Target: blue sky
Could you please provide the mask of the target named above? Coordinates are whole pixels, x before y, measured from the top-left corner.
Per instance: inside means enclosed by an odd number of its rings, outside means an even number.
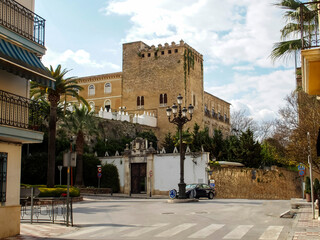
[[[271,63],[269,56],[273,43],[280,40],[280,30],[284,23],[279,9],[272,5],[276,0],[262,0],[258,1],[246,0],[186,0],[182,1],[174,0],[113,0],[109,1],[99,0],[86,1],[82,0],[64,0],[46,1],[36,0],[35,12],[46,19],[46,42],[47,52],[43,59],[45,66],[61,64],[64,68],[71,69],[70,75],[80,77],[122,71],[122,43],[136,41],[142,41],[151,46],[173,41],[177,43],[182,39],[204,56],[204,72],[205,90],[216,96],[232,103],[232,110],[246,109],[248,114],[256,120],[261,121],[274,119],[280,106],[284,105],[284,97],[295,88],[294,67],[293,61]]]

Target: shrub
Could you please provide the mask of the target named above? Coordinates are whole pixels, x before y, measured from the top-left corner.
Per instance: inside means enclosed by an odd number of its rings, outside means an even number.
[[[112,191],[115,192],[119,192],[120,188],[120,184],[118,171],[116,166],[112,164],[106,164],[102,166],[102,172],[101,183],[101,187],[108,188],[112,188]]]
[[[39,187],[40,192],[39,197],[61,197],[62,193],[67,194],[67,187],[65,186],[59,186],[61,187],[49,188],[43,187]],[[70,187],[69,191],[70,193],[70,197],[76,197],[80,196],[80,192],[78,188],[74,187]]]
[[[310,195],[311,191],[310,178],[307,176],[305,179],[305,193],[309,193]]]
[[[96,157],[92,154],[84,154],[83,157],[83,169],[84,169],[83,173],[84,185],[87,186],[97,186],[98,182],[97,175],[97,165],[100,165],[101,163],[97,157]]]

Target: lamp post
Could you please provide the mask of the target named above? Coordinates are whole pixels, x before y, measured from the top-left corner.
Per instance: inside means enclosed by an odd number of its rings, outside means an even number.
[[[191,121],[194,108],[191,104],[188,106],[188,110],[186,107],[181,107],[183,98],[180,93],[177,99],[178,106],[174,103],[172,107],[168,107],[166,111],[168,118],[169,122],[174,124],[178,126],[180,142],[180,183],[178,184],[179,188],[179,199],[185,199],[186,197],[186,185],[184,181],[184,164],[185,154],[184,150],[182,146],[182,133],[183,125],[189,121]],[[187,112],[189,112],[190,118],[187,117]],[[171,121],[171,116],[173,112],[173,118]]]

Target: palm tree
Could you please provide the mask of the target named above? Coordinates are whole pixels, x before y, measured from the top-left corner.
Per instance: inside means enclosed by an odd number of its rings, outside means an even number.
[[[49,88],[39,84],[35,82],[31,82],[31,88],[30,95],[36,99],[43,98],[45,97],[50,103],[49,129],[48,136],[49,136],[48,143],[48,159],[47,182],[47,187],[53,187],[55,182],[55,149],[56,133],[57,111],[58,103],[63,95],[66,96],[70,95],[75,96],[78,100],[83,102],[87,104],[85,100],[78,95],[78,91],[83,89],[81,86],[77,85],[77,80],[73,77],[65,78],[65,75],[69,72],[66,68],[62,70],[61,65],[58,65],[55,70],[51,65],[49,70],[52,76],[55,80],[55,88]]]
[[[63,127],[68,130],[70,134],[76,136],[76,145],[77,161],[77,165],[75,185],[78,186],[84,186],[83,179],[83,156],[85,140],[85,136],[89,136],[93,134],[99,135],[98,128],[98,120],[94,116],[92,111],[85,106],[81,106],[80,103],[80,107],[74,106],[74,111],[70,114],[65,117]]]
[[[271,59],[275,61],[276,60],[282,58],[286,58],[290,57],[295,54],[297,50],[301,50],[303,46],[304,47],[311,45],[311,36],[317,26],[317,13],[318,12],[314,11],[315,4],[309,7],[305,5],[300,5],[303,3],[298,0],[280,0],[274,5],[282,9],[286,10],[283,16],[286,20],[286,24],[281,30],[281,42],[274,43],[273,49],[270,55]],[[309,37],[307,41],[303,41],[303,45],[302,47],[301,32],[301,21],[300,14],[303,10],[303,30]]]

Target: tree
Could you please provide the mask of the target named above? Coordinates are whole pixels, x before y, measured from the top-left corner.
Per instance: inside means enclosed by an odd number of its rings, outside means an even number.
[[[251,168],[257,168],[261,167],[261,147],[259,143],[260,142],[255,141],[253,136],[253,132],[249,129],[247,131],[242,133],[239,140],[239,157],[244,165]]]
[[[89,111],[89,110],[86,106],[82,106],[78,107],[74,104],[74,110],[71,114],[67,115],[62,126],[71,134],[76,136],[76,141],[77,163],[77,170],[75,184],[77,186],[84,186],[83,179],[83,157],[85,141],[85,137],[94,134],[99,135],[98,127],[97,129],[98,124],[97,119],[93,116],[93,112]]]
[[[169,133],[165,135],[165,138],[163,144],[162,142],[162,147],[164,147],[166,151],[166,153],[173,153],[175,145],[173,137],[171,133],[169,131]]]
[[[246,111],[247,110],[241,110],[237,111],[233,111],[231,114],[231,132],[233,135],[240,136],[242,132],[244,132],[250,129],[254,132],[258,129],[257,124],[253,119],[253,118],[246,116],[248,115]]]
[[[51,65],[49,70],[52,76],[55,80],[55,88],[49,88],[40,84],[36,82],[31,82],[31,91],[30,93],[31,97],[46,99],[49,101],[50,105],[49,128],[48,151],[48,159],[47,182],[47,187],[53,187],[55,182],[55,148],[56,130],[57,114],[57,110],[58,104],[62,95],[66,96],[68,95],[72,95],[83,102],[87,104],[85,100],[78,95],[78,91],[83,89],[81,86],[77,85],[77,82],[74,77],[65,78],[65,76],[69,71],[65,69],[61,70],[61,65],[58,65],[55,70]]]
[[[281,145],[285,147],[286,151],[286,156],[290,162],[300,162],[307,164],[308,162],[308,155],[311,154],[311,159],[316,171],[320,173],[320,162],[317,157],[316,148],[316,143],[318,134],[320,119],[320,103],[315,96],[311,96],[301,90],[296,90],[286,97],[286,105],[282,108],[280,108],[279,113],[280,118],[277,121],[275,135],[274,137],[278,140]],[[310,137],[308,140],[308,132]]]
[[[303,9],[303,22],[304,24],[303,28],[305,32],[310,36],[304,43],[304,47],[311,46],[311,32],[313,32],[316,27],[317,17],[316,11],[313,11],[313,7],[312,5],[309,7],[301,4],[302,2],[298,0],[280,0],[274,5],[280,8],[286,10],[283,15],[286,20],[286,24],[281,30],[281,42],[274,43],[273,49],[270,56],[272,60],[276,60],[282,58],[286,58],[290,57],[302,48],[302,42],[300,34],[301,28],[300,13]],[[301,10],[301,6],[304,8]]]

